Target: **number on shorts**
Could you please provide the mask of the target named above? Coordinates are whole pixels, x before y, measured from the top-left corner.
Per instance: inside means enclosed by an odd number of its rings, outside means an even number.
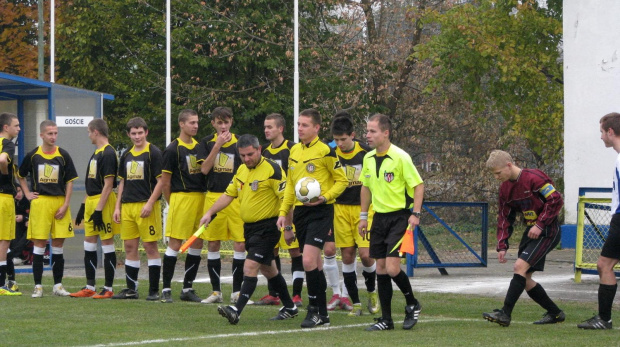
[[[153,225],[152,225],[150,226],[149,227],[149,234],[151,235],[155,235],[155,230]]]
[[[111,233],[112,231],[111,223],[107,223],[105,233]]]

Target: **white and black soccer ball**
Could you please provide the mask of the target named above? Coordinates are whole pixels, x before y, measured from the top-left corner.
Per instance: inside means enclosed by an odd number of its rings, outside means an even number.
[[[303,203],[308,202],[315,202],[321,194],[321,190],[320,183],[315,178],[309,177],[304,177],[297,181],[295,188],[295,193],[298,200]]]

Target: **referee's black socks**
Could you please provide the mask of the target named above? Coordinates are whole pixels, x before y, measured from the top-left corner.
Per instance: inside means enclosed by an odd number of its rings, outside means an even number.
[[[611,321],[611,315],[612,307],[614,299],[617,289],[617,284],[613,285],[600,284],[598,291],[598,297],[599,315],[603,320],[607,321]]]
[[[278,274],[270,279],[268,279],[268,284],[278,293],[282,303],[285,307],[290,308],[296,307],[292,300],[289,294],[286,282],[283,276],[278,271]],[[243,286],[242,291],[243,293]]]
[[[394,282],[399,288],[403,294],[406,300],[406,306],[414,305],[418,303],[413,294],[413,291],[408,277],[405,272],[401,270],[398,275],[391,278]]]
[[[377,274],[377,278],[378,294],[381,305],[382,314],[382,318],[391,320],[391,301],[393,294],[392,281],[391,277],[387,274]]]
[[[242,285],[240,289],[240,294],[235,305],[239,315],[241,313],[255,290],[257,285],[257,277],[244,276]]]

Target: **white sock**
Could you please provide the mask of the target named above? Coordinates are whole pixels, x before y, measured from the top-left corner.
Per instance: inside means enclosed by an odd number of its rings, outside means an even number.
[[[330,257],[326,256],[325,255],[323,269],[327,280],[328,286],[332,288],[333,295],[341,295],[340,285],[339,280],[339,271],[335,255]]]

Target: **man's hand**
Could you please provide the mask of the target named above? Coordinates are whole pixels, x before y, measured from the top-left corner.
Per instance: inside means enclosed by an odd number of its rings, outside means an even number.
[[[286,244],[290,246],[295,240],[296,238],[296,236],[293,230],[292,226],[288,225],[284,227],[284,237]]]
[[[68,206],[64,205],[60,207],[55,214],[55,219],[59,220],[63,218],[65,215],[68,209]]]
[[[93,222],[94,226],[97,231],[106,231],[106,227],[102,217],[102,211],[99,211],[95,210],[91,216],[89,220],[89,222]]]
[[[528,236],[531,239],[538,239],[540,236],[542,232],[542,231],[536,224],[529,229]]]
[[[415,230],[416,226],[418,226],[420,223],[420,218],[416,216],[412,215],[411,215],[408,220],[409,225],[410,225],[412,230]]]
[[[225,131],[220,134],[218,134],[216,141],[216,145],[220,146],[220,147],[232,139],[232,134],[229,132],[231,131]]]
[[[327,202],[327,199],[323,196],[322,195],[318,197],[316,201],[312,202],[307,202],[303,203],[305,207],[306,206],[315,206],[319,205],[324,204]]]
[[[276,225],[279,231],[280,230],[284,229],[287,224],[286,217],[284,216],[279,216]]]
[[[79,210],[78,211],[75,221],[76,225],[80,225],[84,219],[85,207],[85,203],[82,203]]]
[[[211,214],[208,212],[204,214],[199,223],[200,226],[205,225],[205,228],[208,227],[209,223],[211,222],[212,218]]]
[[[118,224],[120,224],[121,220],[121,210],[116,208],[113,214],[113,221]]]
[[[39,194],[36,192],[30,192],[25,194],[27,199],[30,201],[38,198]]]
[[[141,218],[145,218],[149,217],[152,211],[153,207],[153,205],[146,202],[141,212],[140,216]]]
[[[498,253],[498,257],[499,263],[506,263],[507,261],[506,257],[505,259],[506,253],[508,251],[504,250],[500,250]]]
[[[368,231],[367,229],[368,227],[368,221],[366,220],[360,220],[358,224],[358,231],[361,237],[364,238]]]

